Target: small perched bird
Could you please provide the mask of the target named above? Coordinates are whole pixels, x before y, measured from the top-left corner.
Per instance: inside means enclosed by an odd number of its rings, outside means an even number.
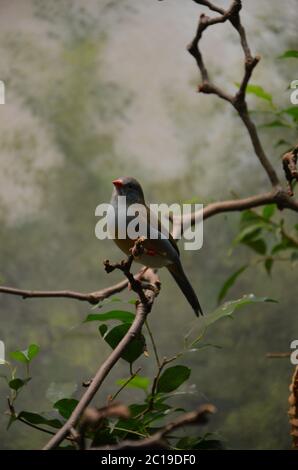
[[[115,237],[114,241],[123,252],[128,255],[134,244],[134,240],[130,238],[119,238],[119,232],[117,222],[119,222],[119,201],[118,196],[126,196],[126,209],[133,204],[138,204],[140,208],[138,216],[138,220],[144,220],[148,227],[144,243],[144,252],[136,261],[146,266],[155,268],[166,267],[172,275],[188,301],[192,307],[196,315],[203,314],[199,301],[193,289],[184,272],[180,259],[179,249],[175,241],[162,224],[153,211],[150,211],[145,202],[144,194],[141,186],[135,178],[126,176],[117,178],[113,181],[114,189],[112,194],[111,203],[115,212]],[[126,213],[125,219],[126,228],[135,216],[131,216]],[[153,230],[157,230],[157,236],[152,237]]]

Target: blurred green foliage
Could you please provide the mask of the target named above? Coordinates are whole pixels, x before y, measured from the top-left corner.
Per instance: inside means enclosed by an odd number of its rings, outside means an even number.
[[[194,93],[185,73],[184,87],[190,95],[178,93],[172,76],[167,79],[167,86],[159,98],[170,117],[181,155],[185,155],[186,168],[170,176],[159,167],[165,155],[157,155],[152,163],[131,157],[118,143],[118,134],[136,110],[133,106],[136,98],[128,82],[122,82],[122,68],[127,56],[118,66],[119,77],[114,80],[107,78],[107,49],[111,38],[130,6],[133,21],[140,16],[132,2],[98,2],[94,12],[71,1],[30,1],[29,28],[14,28],[2,34],[1,46],[4,80],[9,91],[10,105],[4,106],[1,130],[0,268],[1,284],[26,288],[43,289],[69,288],[90,292],[118,280],[117,274],[106,276],[101,266],[104,258],[118,259],[121,255],[111,243],[96,241],[94,210],[98,203],[109,200],[111,189],[111,179],[125,173],[139,177],[143,182],[148,198],[154,201],[184,201],[194,197],[207,202],[226,196],[230,190],[253,192],[262,191],[265,183],[251,150],[247,151],[239,121],[227,111],[225,104],[212,101],[209,108]],[[288,360],[270,361],[265,357],[267,352],[278,350],[287,351],[297,332],[296,305],[297,271],[293,247],[274,253],[272,249],[278,245],[285,247],[282,229],[295,235],[296,217],[289,213],[271,213],[272,208],[266,208],[266,214],[259,210],[248,223],[250,213],[221,215],[206,222],[204,248],[198,253],[183,252],[183,262],[206,311],[216,308],[218,294],[225,281],[230,279],[220,297],[239,298],[248,291],[278,299],[278,304],[258,304],[233,321],[221,322],[209,331],[201,352],[184,356],[184,367],[193,370],[189,379],[192,394],[171,397],[171,406],[193,408],[205,400],[214,403],[219,411],[208,426],[208,431],[219,435],[229,448],[279,449],[290,448],[287,408],[288,388],[292,367]],[[90,377],[110,350],[91,321],[81,324],[86,315],[95,315],[94,310],[86,312],[86,305],[63,299],[22,300],[2,295],[0,338],[5,341],[6,350],[20,353],[28,345],[40,345],[41,351],[30,364],[30,372],[11,377],[12,392],[18,395],[18,410],[24,410],[19,417],[33,424],[59,427],[81,393],[81,383]],[[294,63],[296,55],[288,54],[286,61],[265,56],[275,77],[280,75],[283,87],[279,92],[279,105],[273,92],[275,81],[261,85],[262,80],[256,80],[248,98],[262,138],[276,166],[280,165],[280,154],[293,144],[297,130],[297,113],[290,104],[288,87],[295,69],[284,62]],[[166,273],[161,272],[163,288],[149,320],[162,357],[174,355],[182,342],[181,333],[195,326],[192,313]],[[1,448],[40,448],[46,436],[17,422],[7,431],[6,400],[7,384],[0,380]],[[103,388],[102,396],[107,396],[119,377],[128,377],[130,365],[123,361],[111,374]],[[122,390],[122,400],[127,403],[144,401],[144,389],[137,387]],[[143,377],[153,377],[155,370],[152,360],[141,356]],[[198,446],[203,439],[187,437],[176,443],[178,447]],[[275,258],[282,254],[292,259],[288,262],[278,262]],[[123,294],[122,301],[130,300],[131,294]],[[210,172],[210,157],[216,170]],[[132,413],[139,414],[142,410],[133,408]],[[151,77],[158,74],[158,64]],[[234,253],[229,252],[232,239]],[[269,23],[275,19],[272,11]],[[118,431],[122,437],[128,431]]]

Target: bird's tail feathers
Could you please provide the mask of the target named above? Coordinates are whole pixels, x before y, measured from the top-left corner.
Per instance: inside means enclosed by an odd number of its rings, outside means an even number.
[[[168,269],[171,274],[179,286],[189,303],[192,307],[196,315],[199,316],[199,314],[203,315],[203,313],[198,299],[196,294],[193,289],[185,274],[181,263],[168,265]]]

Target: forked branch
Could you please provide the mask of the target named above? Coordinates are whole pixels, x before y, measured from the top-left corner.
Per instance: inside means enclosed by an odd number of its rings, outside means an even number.
[[[211,18],[203,14],[201,14],[195,36],[187,49],[195,59],[201,74],[202,82],[198,88],[199,92],[210,94],[214,94],[228,102],[236,109],[249,134],[255,153],[267,174],[271,183],[275,187],[281,186],[277,174],[266,155],[260,140],[255,126],[249,115],[246,99],[246,89],[254,69],[260,60],[259,56],[253,57],[248,43],[245,30],[241,22],[240,13],[242,6],[241,0],[233,0],[229,9],[225,10],[219,8],[207,1],[203,1],[195,0],[196,3],[206,6],[210,9],[219,13],[219,17]],[[244,53],[244,74],[240,84],[239,90],[233,95],[226,93],[223,89],[212,83],[200,49],[199,45],[203,32],[210,26],[229,21],[238,32],[242,49]]]

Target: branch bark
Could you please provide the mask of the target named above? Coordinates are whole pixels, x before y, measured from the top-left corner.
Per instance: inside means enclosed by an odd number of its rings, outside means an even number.
[[[93,305],[95,305],[99,302],[111,296],[124,290],[128,285],[128,280],[124,280],[116,284],[102,289],[98,291],[87,293],[80,292],[68,290],[49,291],[31,290],[21,289],[5,286],[0,286],[0,293],[13,295],[22,297],[23,299],[32,298],[68,298],[87,302]],[[142,269],[134,277],[137,281],[142,273]]]
[[[234,212],[238,212],[274,203],[281,209],[288,208],[298,213],[298,201],[290,197],[286,191],[280,190],[273,190],[273,191],[240,199],[218,201],[208,204],[201,210],[189,215],[185,216],[184,215],[182,221],[180,216],[173,216],[173,237],[176,238],[178,233],[179,237],[189,225],[194,225],[197,221],[203,219],[204,220],[221,213]]]

